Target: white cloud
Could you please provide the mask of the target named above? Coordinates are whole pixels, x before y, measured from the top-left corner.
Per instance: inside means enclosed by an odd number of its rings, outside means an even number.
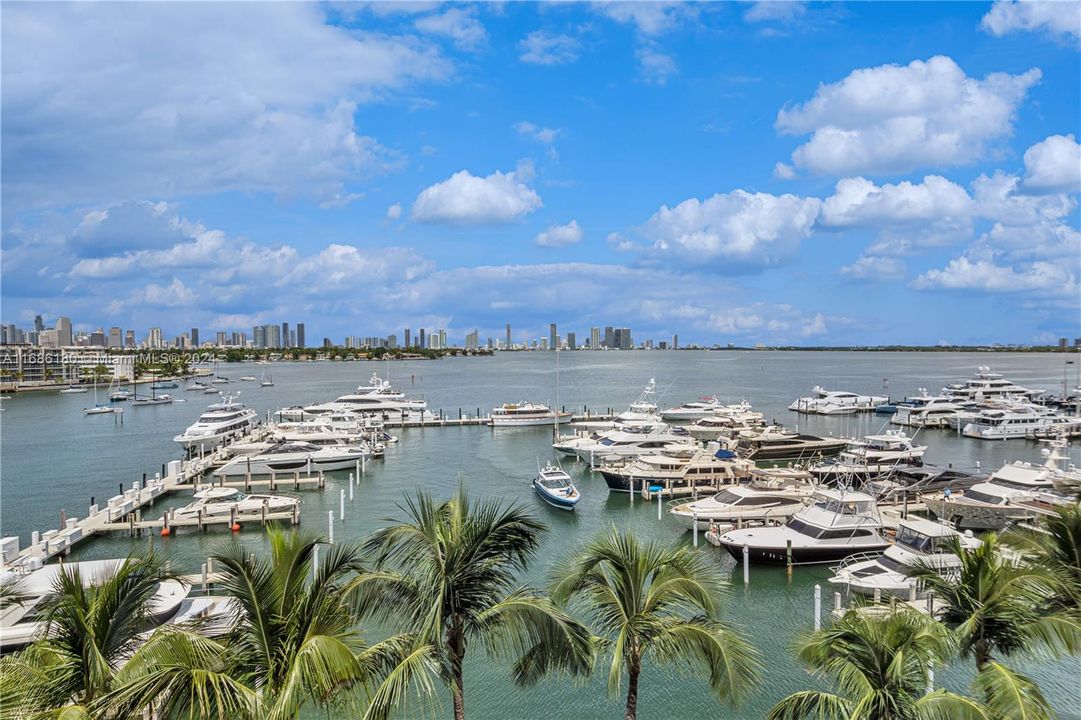
[[[547,145],[551,145],[560,133],[560,130],[546,127],[540,127],[528,121],[522,121],[517,123],[512,127],[521,135],[527,136]]]
[[[672,254],[696,263],[723,260],[759,267],[781,263],[797,252],[802,239],[809,236],[822,202],[815,198],[803,198],[789,194],[779,196],[737,190],[730,193],[715,195],[702,201],[694,198],[685,201],[672,208],[663,205],[645,224],[643,232],[653,243],[653,250],[660,255]]]
[[[535,239],[536,244],[543,247],[560,247],[580,242],[583,237],[583,231],[575,219],[565,225],[554,225],[550,226],[544,231],[538,234]]]
[[[642,78],[646,83],[658,85],[665,85],[669,78],[677,73],[678,69],[675,60],[670,56],[648,46],[644,46],[636,49],[636,58],[638,62],[639,72]]]
[[[761,0],[753,3],[744,13],[744,20],[748,22],[768,22],[772,21],[789,22],[802,16],[806,11],[806,3],[795,0]]]
[[[1035,225],[1045,220],[1066,217],[1077,205],[1067,194],[1047,194],[1035,195],[1021,192],[1021,178],[998,171],[991,176],[981,175],[972,182],[973,194],[980,216],[990,220],[1018,226]]]
[[[578,58],[580,49],[580,42],[574,37],[564,34],[550,34],[540,30],[529,33],[518,45],[521,52],[520,58],[523,62],[541,65],[557,65],[572,62]]]
[[[646,36],[653,36],[663,33],[679,24],[684,17],[690,17],[697,14],[697,8],[682,3],[662,1],[598,2],[592,5],[600,13],[620,23],[634,25],[639,33]]]
[[[773,174],[774,178],[782,180],[790,180],[795,178],[797,174],[795,170],[791,165],[781,162],[777,162],[774,167]]]
[[[397,158],[358,128],[355,116],[358,104],[394,93],[416,82],[446,77],[450,66],[434,48],[413,37],[395,37],[328,25],[320,5],[301,3],[235,5],[219,3],[118,5],[38,3],[4,7],[4,54],[2,91],[5,136],[18,133],[19,143],[4,143],[4,200],[22,206],[105,204],[132,197],[171,197],[233,190],[325,198],[348,197],[351,183],[396,164]]]
[[[996,0],[991,9],[982,19],[981,27],[997,37],[1016,31],[1032,31],[1043,30],[1052,35],[1060,38],[1071,37],[1075,40],[1081,39],[1081,3],[1075,1],[1021,0]]]
[[[511,222],[532,212],[542,206],[541,197],[526,184],[533,174],[523,166],[515,171],[507,173],[495,172],[485,177],[475,176],[465,170],[459,171],[446,180],[435,184],[421,191],[413,204],[412,218],[419,222],[469,225]]]
[[[917,184],[906,181],[878,186],[873,182],[862,177],[846,178],[837,182],[834,193],[823,203],[820,221],[823,225],[833,227],[881,227],[885,225],[924,222],[954,221],[967,219],[974,211],[975,205],[964,188],[940,176],[930,175]]]
[[[1079,290],[1075,274],[1061,264],[1041,261],[1017,268],[998,265],[989,259],[973,259],[963,256],[952,260],[941,270],[935,269],[929,270],[918,277],[912,284],[917,289],[971,290],[998,293],[1030,293],[1077,298]]]
[[[840,268],[839,272],[843,275],[857,279],[878,280],[898,279],[903,277],[906,268],[904,262],[896,258],[879,256],[871,256],[865,255],[857,259],[854,263]]]
[[[483,46],[487,41],[487,33],[482,23],[474,17],[472,10],[458,7],[453,7],[443,12],[426,16],[417,20],[414,24],[417,29],[423,32],[446,37],[452,40],[456,47],[463,50],[474,51]]]
[[[387,219],[392,220],[397,220],[401,217],[402,213],[402,207],[400,203],[396,203],[389,206],[386,211],[386,215]]]
[[[780,132],[797,135],[812,133],[812,138],[791,155],[795,165],[817,173],[843,175],[865,173],[899,173],[926,166],[939,167],[971,163],[985,156],[992,143],[1010,136],[1017,109],[1028,91],[1042,76],[1037,68],[1018,75],[994,72],[981,80],[969,77],[950,57],[936,56],[925,62],[916,60],[906,66],[888,65],[855,70],[839,82],[820,85],[812,100],[780,110],[775,125]]]
[[[1081,191],[1081,147],[1071,135],[1053,135],[1027,149],[1024,155],[1025,172],[1024,185],[1028,188],[1044,191],[1073,192]]]
[[[811,319],[803,324],[800,334],[804,337],[809,337],[826,333],[827,329],[826,319],[820,312]]]

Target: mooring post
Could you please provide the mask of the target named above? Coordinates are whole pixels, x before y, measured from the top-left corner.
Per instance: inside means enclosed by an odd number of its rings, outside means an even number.
[[[749,584],[749,546],[746,542],[743,546],[743,551],[742,555],[743,559],[743,578],[745,586]]]
[[[821,586],[815,583],[814,590],[814,630],[818,632],[821,628]]]
[[[354,498],[354,483],[355,479],[353,473],[349,473],[349,499],[351,503]]]
[[[344,522],[345,506],[345,490],[341,488],[340,492],[339,503],[339,516],[340,520]]]
[[[696,512],[692,512],[692,525],[693,543],[693,547],[698,547],[698,527],[697,516]]]
[[[330,544],[334,544],[334,514],[332,510],[328,512],[328,535]]]
[[[657,519],[660,520],[662,519],[662,495],[659,489],[656,494],[657,500]]]

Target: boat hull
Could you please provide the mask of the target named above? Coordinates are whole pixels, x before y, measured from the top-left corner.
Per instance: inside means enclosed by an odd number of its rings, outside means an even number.
[[[534,492],[543,500],[550,505],[559,509],[573,511],[580,500],[580,494],[572,497],[560,496],[549,492],[538,483],[534,481],[533,486]]]
[[[520,427],[543,426],[552,426],[557,423],[562,424],[568,423],[572,418],[573,414],[569,412],[562,412],[558,414],[558,418],[552,414],[547,414],[543,416],[515,418],[516,417],[491,416],[490,421],[491,426],[496,427]]]
[[[822,564],[839,561],[858,553],[884,550],[889,545],[884,542],[879,545],[863,545],[856,547],[841,545],[825,545],[801,548],[794,547],[792,551],[792,564]],[[754,564],[783,565],[787,563],[787,547],[748,545],[748,557],[750,562]],[[738,561],[743,561],[743,544],[727,542],[722,534],[719,544]]]

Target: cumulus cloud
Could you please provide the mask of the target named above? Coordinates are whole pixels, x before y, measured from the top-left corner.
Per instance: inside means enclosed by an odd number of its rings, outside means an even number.
[[[737,190],[730,193],[718,194],[704,200],[691,198],[672,208],[663,205],[647,222],[643,228],[644,235],[653,241],[653,252],[662,255],[673,255],[696,262],[725,261],[756,267],[775,265],[785,261],[797,251],[802,240],[809,236],[822,202],[815,198],[803,198],[789,194],[779,196]]]
[[[985,156],[992,144],[1011,135],[1016,112],[1028,91],[1042,76],[1037,68],[1021,74],[991,73],[981,80],[970,77],[949,57],[937,56],[925,62],[916,60],[906,66],[888,65],[855,70],[839,82],[820,85],[812,100],[779,110],[775,126],[782,133],[796,135],[811,134],[811,138],[791,155],[796,166],[821,174],[901,173],[921,167],[940,167],[971,163]]]
[[[592,4],[599,13],[620,23],[634,25],[639,33],[646,36],[659,35],[676,26],[685,18],[694,16],[697,12],[696,8],[677,2],[660,1],[642,2],[633,1],[629,2],[600,2]]]
[[[438,50],[413,37],[393,37],[329,25],[320,6],[302,3],[235,5],[224,3],[114,5],[39,3],[5,7],[3,29],[4,58],[2,92],[5,136],[17,133],[20,142],[3,144],[3,189],[5,200],[19,206],[106,204],[132,197],[172,197],[234,190],[329,198],[349,196],[349,184],[397,165],[398,159],[356,125],[357,105],[448,74],[450,66]]]
[[[445,11],[420,18],[413,24],[419,31],[449,38],[457,48],[468,51],[474,51],[482,47],[487,41],[487,34],[483,25],[474,15],[472,9],[453,7]]]
[[[396,220],[400,219],[402,212],[402,207],[400,203],[396,203],[389,206],[386,211],[386,215],[387,219],[392,220]]]
[[[1025,174],[1024,185],[1028,188],[1041,191],[1064,192],[1081,192],[1081,147],[1072,134],[1069,135],[1053,135],[1027,149],[1024,155]]]
[[[1079,290],[1076,277],[1070,269],[1061,264],[1042,261],[1034,262],[1019,268],[999,265],[989,259],[962,257],[951,260],[944,268],[928,270],[913,281],[913,287],[920,289],[972,290],[999,293],[1034,293],[1077,298]]]
[[[878,186],[873,182],[862,177],[846,178],[837,182],[834,193],[823,203],[820,223],[830,227],[880,227],[885,225],[921,222],[941,222],[968,218],[976,207],[964,188],[940,176],[925,176],[922,183],[903,182]]]
[[[781,162],[777,162],[774,167],[773,174],[774,179],[787,180],[794,179],[796,176],[796,171],[791,165]]]
[[[519,44],[520,53],[520,60],[527,63],[542,65],[556,65],[569,63],[574,61],[578,58],[580,50],[580,42],[574,37],[564,34],[550,34],[541,30],[530,32]]]
[[[661,52],[650,46],[642,46],[635,52],[640,75],[643,81],[650,84],[661,85],[666,84],[669,78],[677,73],[678,69],[675,60],[670,56]]]
[[[523,167],[507,174],[497,171],[485,177],[478,177],[465,170],[459,171],[446,180],[435,184],[423,190],[417,197],[412,208],[412,218],[419,222],[464,225],[493,224],[513,222],[543,206],[540,196],[526,184],[531,179],[532,173]]]
[[[580,242],[583,237],[583,231],[575,219],[568,223],[563,225],[554,225],[550,226],[544,231],[538,234],[535,239],[536,244],[543,247],[560,247]]]
[[[842,275],[863,280],[873,280],[877,281],[902,278],[906,270],[904,262],[894,257],[864,255],[857,259],[854,263],[841,267],[839,271]]]
[[[1036,0],[996,0],[991,9],[982,19],[981,26],[984,30],[996,36],[1000,36],[1019,31],[1044,31],[1057,38],[1071,38],[1075,41],[1081,40],[1081,3],[1072,0],[1058,1]]]
[[[806,11],[806,3],[795,0],[761,0],[753,3],[744,13],[744,20],[752,23],[776,21],[789,22],[802,16]]]

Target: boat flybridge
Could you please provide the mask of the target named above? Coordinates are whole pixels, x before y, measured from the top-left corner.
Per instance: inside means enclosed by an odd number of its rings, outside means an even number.
[[[866,436],[861,440],[851,440],[835,461],[825,461],[814,466],[809,470],[821,481],[834,481],[841,478],[851,478],[865,481],[893,473],[899,466],[920,465],[927,447],[914,445],[913,440],[902,431],[887,431],[880,434]]]
[[[1069,503],[1071,499],[1055,492],[1056,486],[1061,486],[1061,479],[1076,469],[1071,467],[1063,468],[1058,464],[1067,458],[1058,452],[1065,443],[1059,443],[1040,451],[1045,460],[1043,464],[1015,461],[994,472],[987,481],[973,485],[960,494],[945,492],[941,499],[929,498],[923,500],[926,506],[936,517],[962,529],[987,530],[1001,530],[1012,522],[1031,519],[1050,515],[1058,508]]]
[[[573,510],[580,500],[581,496],[569,475],[560,466],[549,463],[544,467],[539,469],[537,475],[532,482],[532,486],[537,495],[546,502],[554,507],[566,510]]]
[[[211,452],[223,443],[226,439],[241,435],[257,424],[257,416],[255,411],[234,400],[235,396],[227,396],[222,402],[213,404],[191,425],[181,434],[174,437],[174,441],[179,443],[190,452]]]
[[[961,561],[954,551],[955,540],[965,550],[974,549],[982,543],[968,531],[962,534],[944,524],[913,516],[899,520],[895,542],[880,554],[870,553],[850,556],[833,569],[834,575],[827,580],[831,583],[845,586],[859,595],[872,596],[877,592],[884,596],[907,597],[914,582],[911,578],[914,569],[921,566],[930,566],[949,579],[957,571]]]
[[[729,446],[745,458],[756,461],[775,460],[801,460],[819,457],[830,457],[839,454],[848,444],[848,440],[836,438],[827,438],[794,432],[780,426],[770,426],[757,430],[739,432],[734,439],[729,441]]]
[[[684,431],[664,425],[658,427],[637,429],[631,428],[604,433],[596,438],[586,438],[584,442],[574,444],[573,451],[578,458],[594,467],[603,462],[609,462],[613,459],[657,453],[666,450],[672,445],[694,446],[694,440]]]
[[[979,366],[975,376],[964,383],[947,385],[943,390],[944,394],[953,398],[959,402],[979,402],[987,400],[997,400],[1022,398],[1028,400],[1032,400],[1043,394],[1044,390],[1033,390],[1018,385],[1004,378],[1001,374],[993,372],[992,368],[988,366]]]
[[[718,531],[733,529],[737,523],[750,524],[783,523],[802,508],[814,492],[814,486],[808,483],[800,483],[771,486],[753,483],[744,485],[732,485],[721,488],[719,492],[708,497],[675,505],[669,509],[669,514],[690,530],[697,522],[698,530],[707,530],[716,525]]]
[[[679,406],[664,410],[660,413],[663,420],[673,422],[692,422],[698,419],[716,414],[716,413],[727,406],[719,400],[717,396],[712,396],[700,398],[696,401],[687,402]]]
[[[234,457],[214,473],[221,476],[266,475],[276,473],[288,473],[302,471],[309,473],[324,471],[351,469],[363,459],[370,457],[371,453],[366,449],[355,445],[339,446],[321,446],[304,442],[283,442],[252,455]]]
[[[247,494],[235,488],[210,486],[198,491],[194,495],[194,501],[172,512],[172,518],[177,519],[199,517],[213,518],[228,516],[235,512],[237,517],[261,516],[265,508],[267,513],[275,513],[290,512],[299,506],[300,500],[294,497],[266,494]]]
[[[921,394],[895,404],[896,410],[889,423],[901,426],[924,428],[940,428],[949,426],[949,419],[965,408],[964,404],[960,403],[953,397],[944,395],[930,395],[925,388],[921,388]]]
[[[868,494],[839,487],[815,490],[810,503],[793,515],[785,525],[731,530],[719,536],[719,543],[738,560],[742,560],[745,545],[750,563],[783,564],[787,562],[789,545],[793,564],[809,564],[833,562],[857,553],[884,550],[888,545],[874,498]]]
[[[115,574],[127,561],[123,559],[108,559],[51,564],[26,571],[3,570],[0,574],[0,583],[6,585],[20,598],[20,602],[5,602],[0,610],[0,652],[8,652],[24,647],[43,636],[49,629],[46,620],[46,611],[49,599],[53,596],[62,572],[76,573],[85,588],[100,584]],[[175,615],[190,590],[187,585],[173,578],[159,581],[149,602],[149,621],[158,626]]]
[[[655,379],[651,378],[640,396],[630,404],[628,410],[621,412],[609,420],[589,420],[572,422],[572,427],[579,430],[606,430],[627,427],[655,426],[663,423],[655,405],[656,385]]]
[[[799,397],[789,405],[788,409],[803,413],[833,415],[872,411],[878,406],[887,402],[888,398],[884,396],[864,395],[846,391],[827,390],[819,386],[815,386],[812,391],[814,396]]]
[[[552,426],[569,422],[573,418],[573,413],[566,411],[557,411],[544,404],[523,401],[518,403],[508,403],[492,409],[489,418],[489,424],[494,427]]]
[[[765,426],[765,419],[762,413],[752,411],[750,404],[742,404],[738,409],[726,408],[711,416],[700,418],[686,428],[689,434],[696,439],[709,441],[716,440],[723,434],[741,430],[751,430]]]
[[[651,486],[659,486],[666,489],[729,485],[749,478],[754,464],[738,458],[730,451],[722,449],[702,449],[690,444],[667,444],[659,453],[644,454],[633,458],[619,458],[625,461],[599,465],[598,469],[611,492],[636,492]]]

